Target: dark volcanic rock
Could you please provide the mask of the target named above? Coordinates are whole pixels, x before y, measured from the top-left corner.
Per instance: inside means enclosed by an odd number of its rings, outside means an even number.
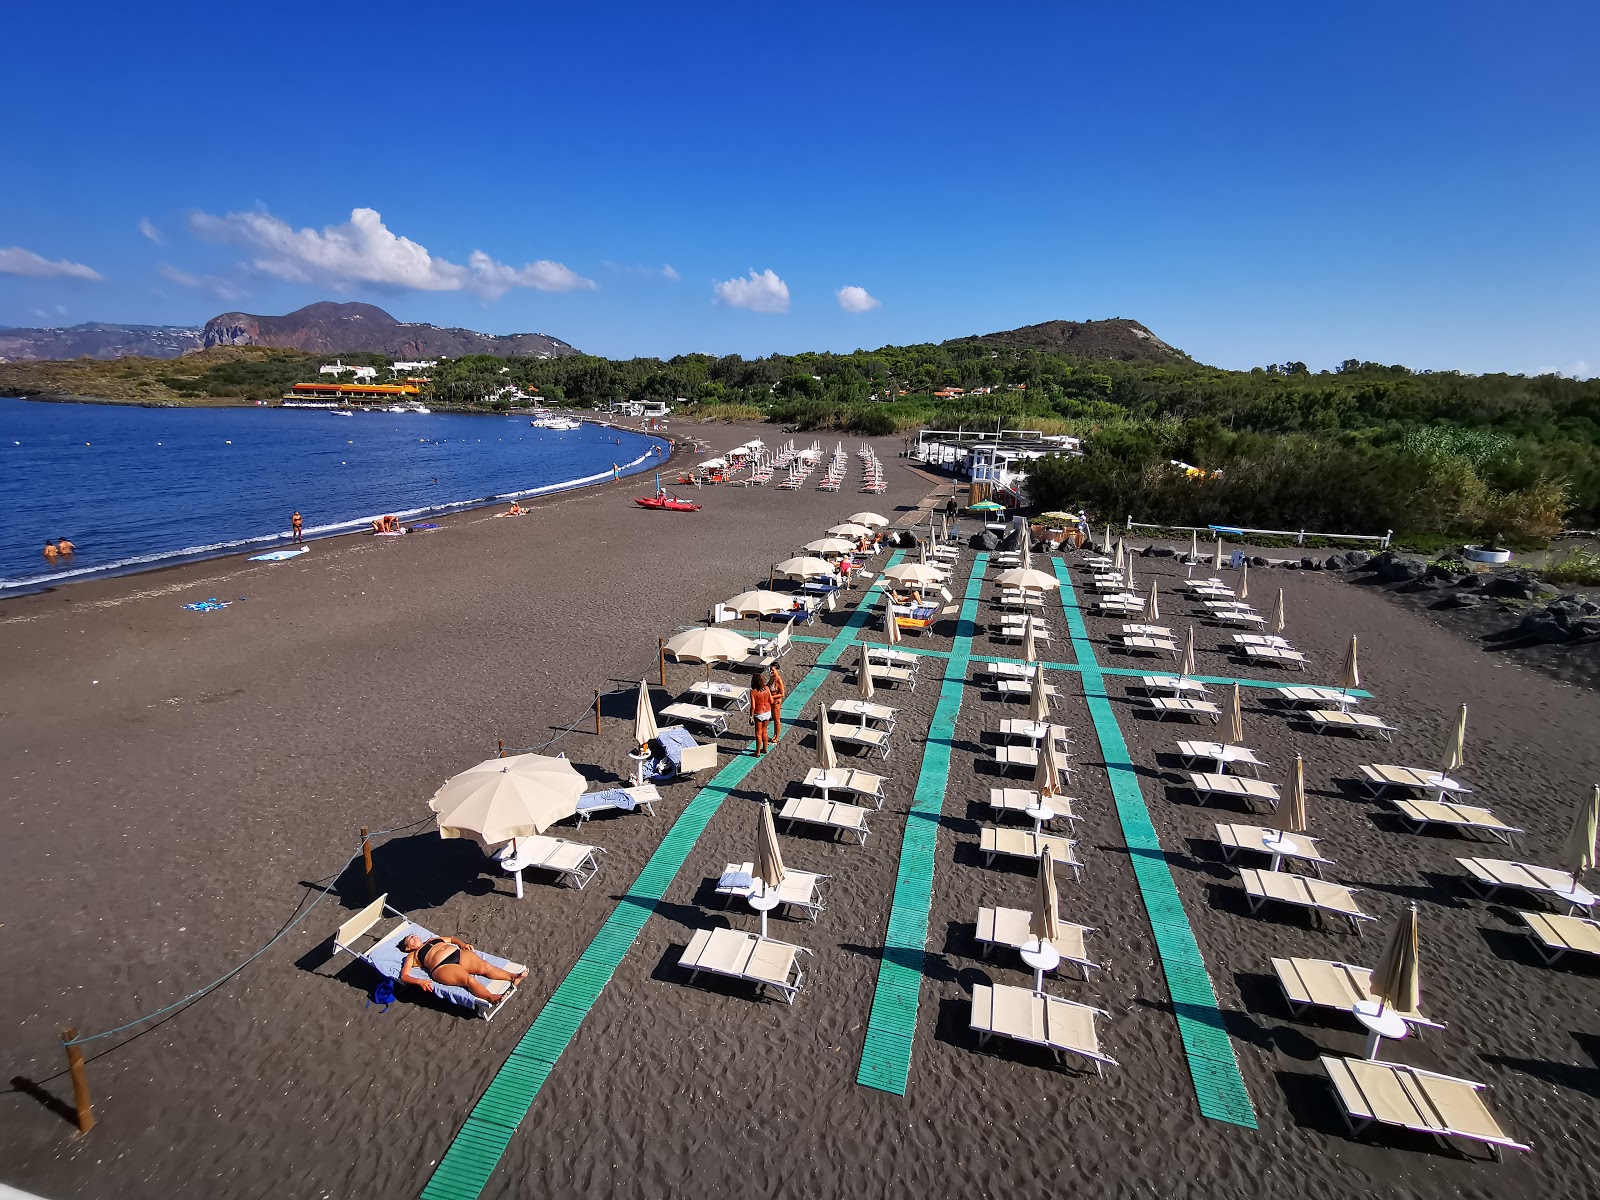
[[[1166,546],[1153,544],[1144,549],[1143,553],[1144,557],[1172,558],[1177,556],[1177,551],[1173,548]]]
[[[1571,636],[1571,632],[1554,619],[1544,614],[1529,614],[1517,627],[1518,634],[1528,639],[1544,643],[1559,643],[1567,641]]]
[[[1263,556],[1253,556],[1248,559],[1251,566],[1263,568],[1267,567],[1269,564],[1268,560]]]
[[[1434,607],[1450,609],[1466,609],[1479,607],[1482,602],[1479,597],[1470,593],[1454,592]]]
[[[977,550],[993,551],[999,547],[999,540],[991,531],[985,530],[972,536],[969,543],[970,547]]]
[[[1439,580],[1425,577],[1410,580],[1395,590],[1405,593],[1414,593],[1433,592],[1441,590],[1443,586]]]
[[[1324,569],[1330,571],[1340,571],[1345,569],[1346,565],[1346,561],[1343,556],[1334,555],[1325,560],[1323,564]]]
[[[543,334],[488,335],[465,329],[399,322],[385,311],[371,304],[318,302],[277,318],[236,312],[220,314],[208,321],[201,334],[204,348],[225,345],[257,345],[322,353],[380,352],[403,358],[458,357],[471,354],[552,358],[577,353],[568,343]]]
[[[1378,566],[1379,577],[1386,582],[1404,582],[1421,578],[1426,574],[1427,564],[1420,559],[1408,557],[1395,556],[1384,559]]]
[[[1346,563],[1352,568],[1365,566],[1369,564],[1372,557],[1370,553],[1362,550],[1353,550],[1345,553],[1343,557]]]

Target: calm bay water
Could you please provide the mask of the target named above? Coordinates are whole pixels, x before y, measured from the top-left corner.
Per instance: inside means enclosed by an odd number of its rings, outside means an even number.
[[[301,511],[307,539],[363,528],[377,515],[393,512],[407,520],[610,477],[613,462],[629,473],[655,470],[658,439],[590,424],[571,432],[533,429],[527,417],[359,412],[343,417],[327,411],[266,408],[152,409],[107,405],[40,403],[0,399],[0,595],[53,583],[149,568],[209,556],[288,545],[291,512]],[[45,541],[63,536],[77,544],[74,558],[52,568],[41,553]]]

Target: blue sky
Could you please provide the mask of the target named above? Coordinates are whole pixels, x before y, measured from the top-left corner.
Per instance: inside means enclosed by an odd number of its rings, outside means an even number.
[[[841,350],[952,337],[1056,318],[1134,317],[1201,360],[1235,368],[1298,358],[1318,370],[1351,356],[1433,369],[1600,372],[1600,71],[1600,4],[1522,5],[1462,3],[1151,5],[870,4],[296,7],[28,5],[8,14],[6,185],[0,193],[0,324],[194,323],[223,310],[279,313],[320,298],[371,300],[403,318],[503,332],[541,331],[606,355]]]

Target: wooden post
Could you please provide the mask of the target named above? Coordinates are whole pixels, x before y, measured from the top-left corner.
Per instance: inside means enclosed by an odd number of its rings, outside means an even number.
[[[360,832],[363,860],[369,900],[376,898],[376,887],[368,827],[361,827]]]
[[[666,688],[666,680],[665,637],[658,637],[658,651],[660,675],[660,687]]]
[[[775,562],[769,568],[769,576],[768,591],[772,590],[773,588],[775,577]]]
[[[601,689],[595,688],[595,726],[596,736],[600,735],[602,731],[601,708],[601,698],[602,694]]]
[[[78,1046],[71,1043],[76,1036],[76,1028],[70,1027],[62,1031],[61,1038],[65,1046],[73,1088],[75,1109],[80,1133],[85,1134],[91,1131],[95,1123],[82,1053]]]
[[[506,758],[506,752],[503,739],[497,739],[497,757],[502,758]]]

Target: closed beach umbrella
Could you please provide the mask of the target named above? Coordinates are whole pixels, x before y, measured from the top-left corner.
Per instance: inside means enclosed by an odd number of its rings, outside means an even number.
[[[538,835],[555,822],[574,815],[586,782],[567,759],[528,754],[486,760],[446,781],[429,802],[443,839],[469,837],[488,845]]]
[[[1034,672],[1031,680],[1028,719],[1039,724],[1050,718],[1050,709],[1042,667],[1037,667]]]
[[[1223,547],[1222,540],[1219,535],[1216,540],[1213,561],[1213,565],[1214,569],[1220,570],[1223,563]]]
[[[1131,555],[1125,560],[1124,567],[1124,586],[1127,591],[1132,592],[1135,585],[1134,572],[1132,557]]]
[[[734,611],[742,617],[757,617],[790,611],[793,601],[790,596],[764,589],[756,589],[741,593],[724,602],[725,607]]]
[[[1247,561],[1241,564],[1240,584],[1237,595],[1238,599],[1243,600],[1247,599],[1249,594],[1248,575],[1249,565]]]
[[[1188,559],[1192,563],[1199,561],[1198,548],[1198,536],[1197,531],[1191,530],[1191,544]]]
[[[1102,553],[1109,554],[1112,552],[1112,535],[1110,523],[1106,526],[1104,542],[1102,549]]]
[[[1058,893],[1052,852],[1048,846],[1040,853],[1035,905],[1030,915],[1029,930],[1030,939],[1039,943],[1053,945],[1060,938]]]
[[[1158,586],[1156,581],[1152,579],[1147,604],[1147,614],[1150,619],[1159,619]]]
[[[1358,638],[1352,635],[1337,683],[1347,696],[1349,691],[1360,687],[1361,680],[1358,657]]]
[[[1302,756],[1296,755],[1288,808],[1285,818],[1284,827],[1288,832],[1305,833],[1308,829],[1308,820]]]
[[[758,817],[756,861],[754,865],[753,877],[762,883],[761,894],[776,892],[784,882],[785,871],[774,825],[770,801],[763,800]],[[760,907],[761,924],[761,937],[767,937],[767,922],[770,906]]]
[[[752,644],[749,639],[733,631],[715,627],[698,627],[675,635],[666,641],[664,649],[678,661],[702,663],[725,661],[741,661],[748,658]]]
[[[853,549],[853,543],[847,539],[839,537],[825,537],[807,543],[801,548],[811,554],[823,555],[843,554]]]
[[[1031,569],[1032,564],[1031,561],[1032,554],[1031,547],[1031,536],[1025,536],[1022,541],[1021,565],[1023,569]]]
[[[865,536],[870,536],[873,532],[871,528],[863,524],[852,521],[848,521],[829,528],[826,533],[839,537],[852,538],[859,538]]]
[[[787,559],[775,565],[776,572],[788,578],[805,579],[833,573],[833,565],[815,556],[799,556]]]
[[[831,729],[826,707],[819,700],[817,726],[817,765],[822,769],[828,771],[836,770],[838,765],[836,753],[831,738]]]
[[[1184,653],[1180,670],[1180,677],[1185,678],[1195,673],[1195,635],[1194,628],[1191,624],[1188,629]]]
[[[1115,552],[1113,558],[1113,571],[1120,573],[1124,565],[1124,548],[1122,540],[1119,538],[1115,545]]]
[[[942,512],[939,517],[940,537],[941,541],[948,541],[950,537],[948,517]]]
[[[1284,590],[1280,587],[1277,591],[1277,596],[1271,623],[1272,633],[1281,635],[1286,625]]]
[[[1468,710],[1467,705],[1463,704],[1452,722],[1444,744],[1439,767],[1441,774],[1446,775],[1460,768],[1464,763],[1464,744]]]
[[[862,700],[871,700],[875,693],[872,673],[866,647],[860,649],[857,668],[858,682],[858,692]]]
[[[1580,803],[1574,815],[1574,820],[1563,847],[1561,864],[1572,874],[1575,884],[1583,871],[1592,869],[1595,865],[1597,825],[1600,821],[1600,785],[1597,785],[1587,799]]]
[[[1034,781],[1035,789],[1041,797],[1060,795],[1061,790],[1058,765],[1055,755],[1055,742],[1053,737],[1047,736],[1043,740],[1038,754]]]
[[[1060,582],[1053,574],[1030,568],[1019,567],[1000,572],[996,577],[996,582],[1002,586],[1041,590],[1053,590],[1060,587]]]
[[[892,610],[892,601],[885,596],[886,620],[885,631],[887,644],[892,647],[900,643],[901,637],[897,620]]]
[[[918,546],[918,564],[926,566],[928,561],[927,550],[927,546],[925,542],[920,542]]]
[[[653,708],[650,702],[647,684],[643,679],[639,685],[635,717],[634,740],[642,749],[649,742],[657,737],[659,732]]]
[[[1384,1007],[1392,1006],[1402,1012],[1415,1012],[1420,1004],[1419,918],[1417,905],[1413,902],[1403,913],[1390,932],[1377,965],[1372,972],[1369,986],[1372,993],[1380,1002],[1380,1013]]]
[[[868,511],[854,513],[848,518],[847,522],[875,528],[886,527],[889,523],[888,519],[877,513]]]
[[[1216,770],[1220,775],[1224,770],[1224,758],[1221,752],[1222,747],[1241,745],[1244,739],[1242,725],[1242,717],[1240,685],[1235,682],[1227,707],[1224,712],[1219,735],[1220,744]]]
[[[1022,648],[1025,662],[1036,663],[1038,656],[1034,629],[1033,618],[1030,613],[1025,619]]]

